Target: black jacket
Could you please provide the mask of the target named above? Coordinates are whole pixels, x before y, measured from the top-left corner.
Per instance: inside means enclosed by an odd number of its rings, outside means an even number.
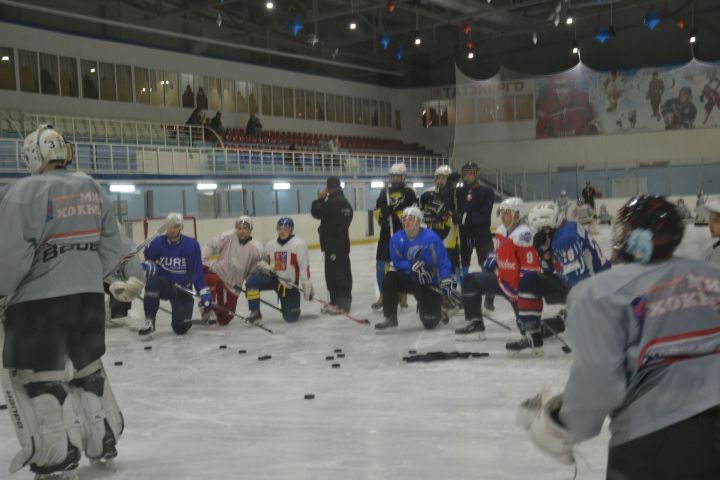
[[[353,208],[344,196],[340,189],[327,195],[325,199],[317,199],[312,202],[311,213],[313,217],[322,220],[318,229],[320,240],[321,250],[327,253],[349,253],[350,249],[350,241],[348,232],[353,216]]]
[[[461,229],[468,233],[471,232],[490,235],[491,219],[495,195],[491,189],[479,184],[473,186],[464,186],[457,190],[457,199],[458,223]]]

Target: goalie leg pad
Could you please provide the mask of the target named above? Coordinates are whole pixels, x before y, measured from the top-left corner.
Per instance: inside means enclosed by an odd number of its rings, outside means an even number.
[[[76,469],[80,459],[82,420],[69,397],[64,382],[53,377],[62,377],[64,372],[23,372],[16,370],[1,369],[0,380],[21,449],[10,462],[9,471],[13,474],[29,463],[33,472],[42,474]]]
[[[75,379],[70,382],[70,392],[84,421],[82,435],[84,451],[89,459],[108,459],[117,456],[116,445],[124,428],[124,420],[111,389],[103,365],[99,359],[75,374]]]

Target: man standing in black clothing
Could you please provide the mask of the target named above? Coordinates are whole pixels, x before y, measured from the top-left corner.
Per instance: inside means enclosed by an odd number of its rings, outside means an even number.
[[[587,181],[584,189],[582,190],[581,195],[583,199],[585,204],[589,205],[592,209],[594,214],[595,210],[595,198],[601,196],[597,191],[590,181]]]
[[[353,208],[344,196],[339,178],[334,176],[327,179],[326,188],[319,193],[319,198],[313,201],[311,209],[312,216],[320,220],[319,233],[321,249],[324,253],[325,263],[325,277],[331,305],[323,308],[323,313],[333,313],[338,310],[346,312],[350,311],[352,300],[352,278],[350,258],[350,241],[348,232],[353,216]]]

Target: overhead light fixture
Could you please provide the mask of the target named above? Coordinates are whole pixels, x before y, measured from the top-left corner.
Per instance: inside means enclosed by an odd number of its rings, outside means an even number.
[[[242,184],[232,184],[229,186],[229,190],[233,191],[242,190],[243,186]]]
[[[345,184],[346,185],[344,181],[341,181],[341,188],[345,188]]]
[[[272,1],[268,1],[267,3],[266,1],[266,9],[268,10],[272,10],[274,7],[274,3]]]
[[[197,183],[196,187],[198,191],[203,191],[216,190],[217,188],[217,184],[215,183]]]
[[[610,38],[609,28],[607,27],[602,26],[598,26],[596,30],[596,33],[593,38],[597,41],[602,45]]]
[[[90,69],[90,73],[95,73],[96,69],[94,67]]]
[[[4,56],[2,56],[1,61],[6,62],[10,60],[10,57],[6,55]]]
[[[135,192],[135,185],[133,184],[111,184],[109,187],[110,192],[117,193],[131,193]]]
[[[380,37],[380,44],[383,49],[383,50],[387,50],[389,46],[390,42],[390,38],[387,34],[386,32],[381,32]]]
[[[380,189],[384,188],[384,182],[382,181],[371,181],[371,188],[374,189]]]
[[[579,47],[577,41],[573,41],[572,46],[572,53],[575,54],[579,54]]]
[[[572,16],[568,16],[566,19],[566,24],[568,25],[572,25],[573,23],[573,18]]]
[[[422,44],[422,40],[420,36],[421,35],[416,35],[414,41],[414,45],[416,46],[420,46]]]
[[[692,44],[696,43],[697,39],[697,32],[694,28],[691,30],[689,42]]]
[[[656,10],[651,11],[646,13],[643,20],[645,24],[652,32],[657,25],[661,23],[660,13]]]
[[[424,187],[424,183],[422,182],[414,182],[412,185],[413,188],[422,188]]]
[[[290,183],[284,182],[276,182],[274,183],[273,184],[273,190],[289,190],[290,188]]]
[[[538,36],[536,32],[533,32],[532,39],[532,43],[533,45],[537,45],[538,43]]]
[[[471,51],[470,50],[467,54],[467,58],[469,59],[473,59],[474,57],[474,53]]]
[[[357,26],[357,23],[353,20],[354,21],[350,21],[349,25],[349,29],[352,30],[356,30]]]

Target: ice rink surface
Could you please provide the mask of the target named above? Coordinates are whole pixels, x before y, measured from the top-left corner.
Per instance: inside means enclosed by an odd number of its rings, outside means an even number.
[[[494,317],[513,327],[512,334],[488,322],[486,342],[456,342],[453,329],[465,324],[461,313],[434,331],[424,331],[411,298],[409,310],[399,316],[400,327],[384,334],[339,316],[321,315],[319,302],[302,302],[302,319],[296,324],[284,324],[279,313],[263,305],[264,326],[277,331],[274,336],[236,320],[226,327],[194,326],[186,336],[172,334],[168,315],[160,312],[153,341],[141,343],[135,330],[142,320],[142,302],[134,302],[130,328],[108,329],[104,363],[126,421],[114,473],[89,466],[85,458],[78,471],[81,479],[288,479],[299,480],[422,479],[553,480],[572,479],[574,469],[557,464],[533,448],[525,432],[514,423],[517,404],[547,385],[562,389],[573,357],[562,353],[558,341],[547,341],[543,359],[513,358],[505,354],[504,342],[518,338],[509,304],[498,297]],[[353,314],[375,323],[383,318],[369,307],[376,297],[374,266],[375,244],[352,247],[354,285]],[[606,427],[598,438],[579,445],[578,480],[604,480],[608,435]],[[28,468],[11,476],[6,467],[19,448],[7,413],[0,413],[0,479],[32,479]],[[402,360],[409,350],[489,352],[489,357],[409,364]],[[709,243],[708,228],[689,225],[679,253],[696,259]],[[312,277],[318,297],[327,299],[321,251],[315,250],[310,252]],[[610,227],[601,227],[598,241],[609,256]],[[239,314],[247,313],[247,302],[241,297],[238,308]],[[346,357],[327,361],[340,348]],[[274,301],[273,292],[263,292],[263,299]],[[260,355],[272,355],[270,360],[258,361]],[[304,394],[315,394],[314,400],[304,400]]]

